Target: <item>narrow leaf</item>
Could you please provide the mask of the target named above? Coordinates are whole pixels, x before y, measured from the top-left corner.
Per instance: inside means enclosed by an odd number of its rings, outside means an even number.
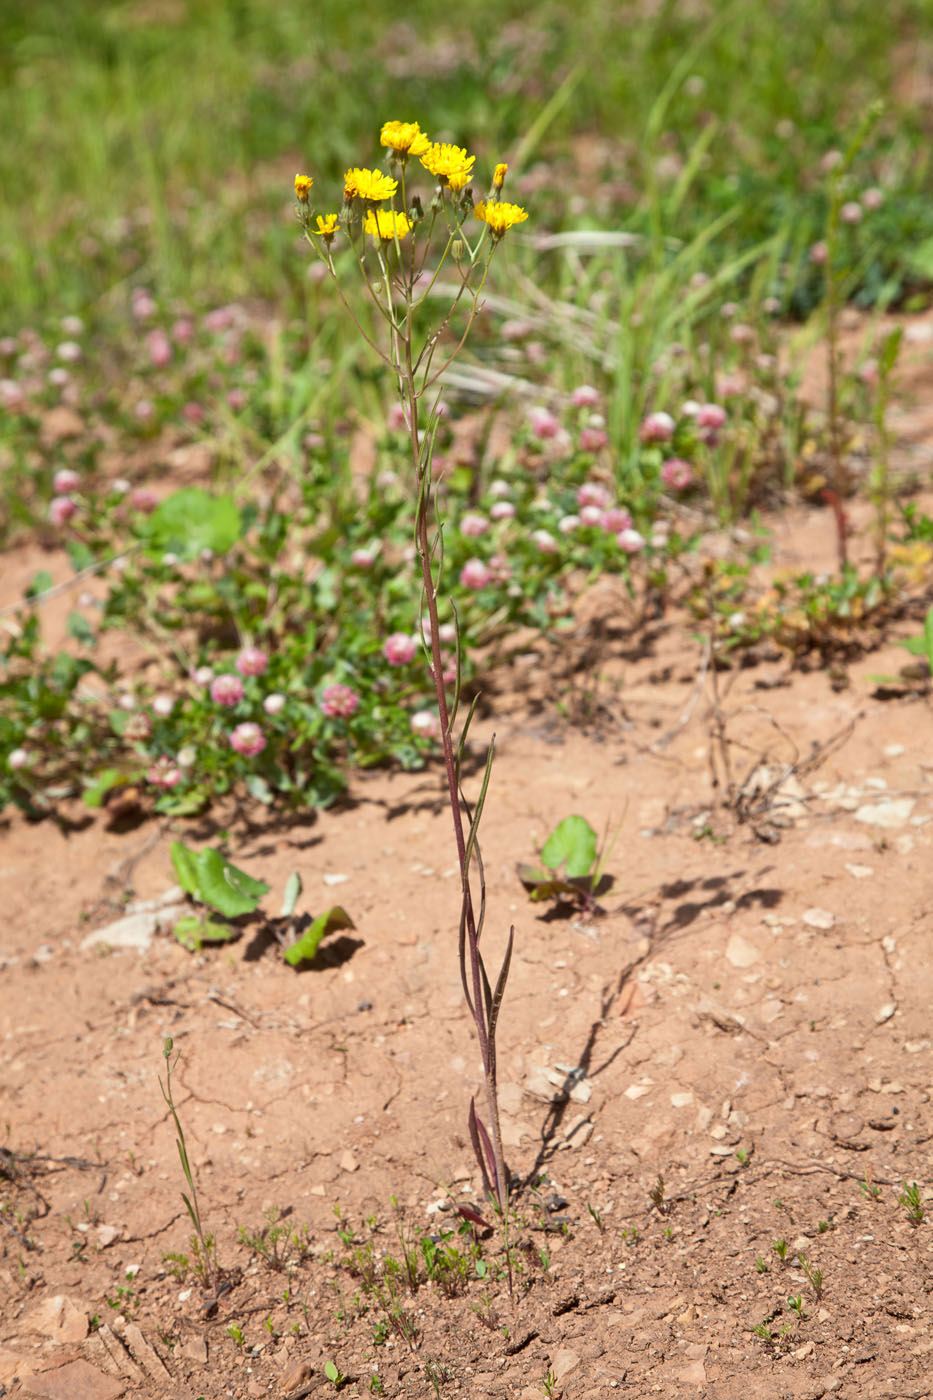
[[[477,1162],[480,1168],[485,1192],[488,1196],[493,1197],[494,1193],[481,1146],[479,1134],[480,1126],[475,1107],[475,1100],[471,1097],[468,1123],[470,1136]]]
[[[506,986],[514,944],[514,926],[511,926],[505,955],[497,982],[489,1016],[488,1033],[490,1045],[494,1045],[496,1026]]]
[[[484,776],[479,796],[477,800],[467,840],[464,865],[464,871],[468,870],[474,844],[475,844],[490,779],[494,755],[495,736],[493,735],[488,751]],[[595,832],[594,834],[594,856],[595,854]]]
[[[280,918],[290,918],[294,912],[303,887],[299,873],[293,872],[288,879],[285,888]]]

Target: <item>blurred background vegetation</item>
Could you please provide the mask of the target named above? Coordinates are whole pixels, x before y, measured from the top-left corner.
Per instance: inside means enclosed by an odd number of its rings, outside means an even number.
[[[647,234],[658,256],[716,226],[708,251],[711,267],[777,234],[784,310],[804,315],[821,293],[806,254],[825,221],[824,153],[846,141],[870,103],[882,98],[886,108],[854,171],[863,186],[880,185],[886,197],[848,292],[867,306],[924,299],[933,268],[933,208],[929,196],[933,70],[933,0],[639,0],[586,0],[529,7],[506,0],[463,0],[454,10],[433,0],[364,9],[330,0],[4,0],[0,68],[0,310],[7,326],[44,313],[92,313],[142,280],[160,297],[186,304],[230,298],[281,298],[303,286],[306,257],[297,256],[290,188],[295,169],[307,169],[339,199],[339,177],[348,164],[378,163],[378,127],[385,118],[417,119],[437,139],[453,139],[475,151],[482,167],[502,158],[514,163],[510,195],[535,209],[526,240],[546,230],[607,229]]]

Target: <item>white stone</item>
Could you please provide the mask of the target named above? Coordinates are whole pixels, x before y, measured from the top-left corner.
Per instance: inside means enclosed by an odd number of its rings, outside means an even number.
[[[760,955],[757,949],[739,934],[733,934],[727,943],[725,955],[728,962],[736,968],[747,968],[759,960]]]
[[[835,915],[829,911],[815,907],[805,911],[802,916],[802,922],[809,927],[821,930],[828,930],[833,928],[835,924]]]
[[[890,1002],[882,1006],[876,1015],[875,1019],[878,1024],[882,1024],[888,1021],[895,1015],[897,1008],[897,1002]]]
[[[85,936],[79,944],[79,950],[87,950],[102,945],[112,948],[135,949],[142,952],[148,950],[156,934],[173,923],[185,913],[190,911],[190,905],[179,904],[160,907],[154,910],[130,914]]]
[[[909,820],[916,803],[914,798],[892,798],[861,805],[855,811],[855,820],[865,824],[891,829],[902,826]]]

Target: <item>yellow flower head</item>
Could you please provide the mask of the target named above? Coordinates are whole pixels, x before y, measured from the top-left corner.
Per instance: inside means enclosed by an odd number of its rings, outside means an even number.
[[[383,124],[380,135],[380,143],[391,149],[395,156],[406,158],[410,155],[419,157],[428,150],[431,144],[429,137],[421,131],[418,123],[388,121]]]
[[[454,191],[462,190],[472,177],[472,167],[476,158],[467,154],[466,150],[453,145],[434,143],[421,157],[421,163],[428,172],[436,177],[439,184],[446,184]]]
[[[339,217],[337,213],[329,213],[325,216],[317,215],[316,220],[317,227],[314,231],[317,235],[323,237],[327,243],[330,243],[337,232],[339,227]]]
[[[494,187],[497,191],[501,191],[505,180],[508,169],[508,163],[500,163],[495,166],[493,178],[493,183]]]
[[[371,210],[365,215],[364,226],[364,232],[384,242],[388,242],[403,238],[407,235],[411,228],[410,222],[406,214],[385,210]]]
[[[294,182],[295,193],[298,200],[302,203],[307,203],[309,198],[309,193],[313,184],[313,179],[309,176],[300,174],[296,174]]]
[[[397,189],[397,181],[378,170],[350,168],[345,175],[344,199],[349,203],[355,196],[366,202],[378,202],[393,196]]]
[[[487,224],[493,237],[497,241],[513,226],[524,221],[528,218],[527,212],[517,205],[503,201],[495,202],[482,201],[474,210],[475,217]]]

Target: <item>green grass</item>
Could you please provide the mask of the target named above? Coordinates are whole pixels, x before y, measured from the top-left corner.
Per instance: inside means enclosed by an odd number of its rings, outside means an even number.
[[[587,0],[573,8],[467,0],[451,28],[447,9],[425,0],[368,18],[365,41],[353,8],[327,0],[310,7],[295,0],[142,0],[122,4],[80,0],[7,0],[0,68],[0,182],[7,193],[0,219],[0,307],[7,321],[37,315],[43,307],[77,312],[121,299],[128,282],[144,281],[160,295],[184,302],[251,296],[284,299],[298,294],[303,261],[295,257],[288,182],[299,165],[336,182],[344,166],[374,148],[378,123],[388,115],[415,116],[434,133],[467,142],[483,159],[514,158],[522,171],[543,162],[541,193],[534,199],[536,227],[631,228],[648,236],[654,257],[663,258],[670,238],[690,242],[725,214],[730,220],[706,252],[708,269],[779,234],[802,271],[787,299],[805,311],[817,294],[799,255],[824,218],[819,158],[877,97],[889,108],[860,172],[868,185],[883,171],[896,191],[860,289],[867,298],[902,296],[922,280],[933,222],[924,191],[930,162],[923,116],[897,100],[894,37],[904,53],[932,13],[929,0],[878,5],[870,0],[715,3],[707,20],[671,0],[659,8]]]

